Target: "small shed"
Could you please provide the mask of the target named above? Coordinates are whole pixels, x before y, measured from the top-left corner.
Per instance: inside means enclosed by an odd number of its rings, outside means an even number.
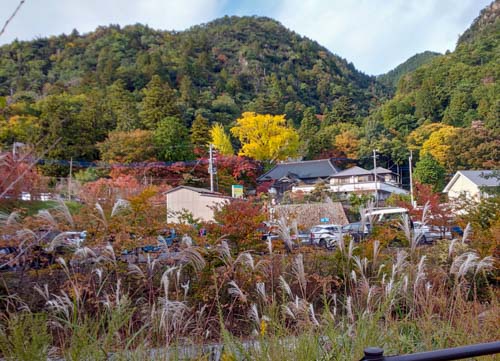
[[[213,221],[213,211],[212,207],[228,202],[233,198],[225,196],[217,192],[213,192],[207,189],[188,186],[179,186],[165,192],[167,212],[167,222],[176,223],[180,223],[179,215],[189,213],[195,218],[197,218],[203,221]]]

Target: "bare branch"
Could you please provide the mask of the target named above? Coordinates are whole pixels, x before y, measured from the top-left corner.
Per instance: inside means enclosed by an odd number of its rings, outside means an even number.
[[[20,2],[12,14],[6,21],[4,25],[0,31],[0,36],[2,36],[6,29],[8,25],[13,19],[16,15],[18,11],[19,11],[21,7],[25,2],[25,0],[21,0]]]

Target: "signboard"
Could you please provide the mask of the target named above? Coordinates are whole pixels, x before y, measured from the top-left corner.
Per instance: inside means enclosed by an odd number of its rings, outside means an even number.
[[[243,192],[243,186],[241,185],[232,185],[232,197],[235,198],[243,198],[244,193]]]
[[[328,223],[329,222],[329,218],[324,217],[326,218],[322,218],[321,217],[320,222],[324,223]]]

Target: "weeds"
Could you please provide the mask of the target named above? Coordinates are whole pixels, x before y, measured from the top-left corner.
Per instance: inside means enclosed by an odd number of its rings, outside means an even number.
[[[498,290],[489,282],[494,268],[493,257],[482,258],[462,241],[443,242],[431,247],[414,247],[414,240],[407,249],[383,248],[379,242],[373,242],[373,253],[364,258],[359,251],[364,246],[345,239],[340,241],[336,251],[315,250],[285,254],[274,251],[271,242],[265,255],[247,251],[235,255],[224,240],[210,250],[187,246],[173,258],[163,261],[148,257],[143,264],[123,264],[110,245],[100,249],[79,248],[69,257],[60,258],[45,280],[58,280],[49,284],[35,278],[35,292],[30,295],[9,295],[0,299],[1,313],[0,351],[5,359],[28,360],[46,360],[50,353],[59,355],[68,360],[103,359],[113,355],[114,359],[203,359],[202,345],[208,342],[221,342],[211,359],[304,360],[317,359],[350,360],[361,357],[363,348],[370,345],[382,346],[390,353],[406,353],[498,339]],[[66,219],[61,208],[57,216]],[[16,289],[12,281],[7,289]]]

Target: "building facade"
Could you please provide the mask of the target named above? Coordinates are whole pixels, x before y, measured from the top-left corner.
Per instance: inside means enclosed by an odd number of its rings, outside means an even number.
[[[454,201],[463,198],[466,200],[478,201],[482,198],[489,196],[488,189],[495,187],[500,187],[500,171],[486,170],[463,170],[456,173],[442,191],[447,194],[450,201]]]
[[[167,217],[167,223],[181,223],[183,216],[188,214],[203,221],[214,221],[213,217],[214,213],[212,207],[229,202],[232,198],[228,197],[216,192],[212,192],[206,189],[187,186],[179,186],[164,193],[166,197]]]
[[[333,193],[337,194],[341,198],[346,198],[351,194],[373,194],[375,198],[382,201],[386,199],[392,194],[408,194],[408,191],[400,187],[398,176],[390,170],[377,166],[376,171],[364,169],[358,166],[355,166],[339,172],[331,176],[328,183],[329,190]],[[311,192],[315,186],[305,185],[293,186],[293,192]]]

